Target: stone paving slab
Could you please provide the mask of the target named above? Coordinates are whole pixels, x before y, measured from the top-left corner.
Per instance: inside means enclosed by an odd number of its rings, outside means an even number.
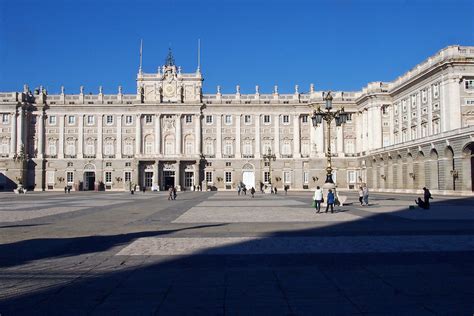
[[[190,209],[185,213],[172,222],[177,223],[229,223],[276,222],[329,222],[352,221],[361,220],[362,217],[346,212],[324,213],[317,214],[311,207],[300,208],[290,207],[292,208],[270,206],[266,207],[260,206],[243,206],[236,208],[226,206],[216,207],[207,207],[197,206]]]
[[[392,207],[383,205],[385,206],[382,206],[357,207],[357,209],[373,213],[374,214],[387,214],[407,219],[416,220],[474,220],[474,206],[455,207],[457,206],[441,207],[436,205],[428,210],[418,208],[410,209],[407,207]]]
[[[474,249],[474,235],[462,235],[454,236],[444,235],[422,236],[361,236],[311,237],[224,237],[208,238],[204,237],[194,238],[168,238],[150,237],[140,238],[120,251],[117,255],[147,256],[152,255],[168,256],[177,255],[216,255],[239,254],[298,254],[321,253],[366,253],[417,252],[460,251],[469,251]]]

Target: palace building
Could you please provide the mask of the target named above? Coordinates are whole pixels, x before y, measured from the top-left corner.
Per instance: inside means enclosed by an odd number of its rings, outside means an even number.
[[[206,189],[233,190],[242,182],[259,190],[261,185],[270,182],[279,189],[287,186],[292,190],[309,190],[324,183],[326,171],[326,147],[331,147],[333,178],[339,189],[353,189],[366,182],[373,191],[413,192],[425,186],[438,193],[473,193],[474,183],[474,47],[449,46],[391,82],[372,82],[360,91],[352,92],[333,91],[333,109],[343,107],[349,114],[347,122],[339,127],[332,123],[329,140],[325,123],[313,128],[311,115],[318,106],[324,107],[325,92],[317,91],[312,84],[307,93],[302,93],[297,85],[292,93],[280,93],[276,85],[271,93],[261,93],[257,85],[253,94],[242,94],[238,85],[232,94],[223,94],[219,86],[215,94],[202,94],[203,77],[199,67],[195,72],[185,73],[175,63],[171,53],[155,73],[144,73],[141,66],[136,79],[137,91],[133,94],[124,94],[119,86],[118,94],[106,95],[100,87],[97,94],[85,94],[82,86],[77,94],[67,94],[62,86],[60,94],[52,95],[40,87],[33,92],[25,85],[22,92],[0,92],[0,190],[12,190],[19,185],[36,190],[63,190],[66,185],[76,190],[128,190],[135,185],[155,190],[175,186],[182,190]],[[263,159],[270,149],[275,159]]]

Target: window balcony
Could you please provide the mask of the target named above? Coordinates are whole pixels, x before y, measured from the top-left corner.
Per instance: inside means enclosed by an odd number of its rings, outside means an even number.
[[[291,154],[282,154],[281,157],[284,158],[291,158],[294,156]]]
[[[134,155],[129,155],[125,154],[121,156],[124,158],[134,158]]]
[[[215,154],[204,154],[204,157],[207,158],[215,158],[216,157]]]
[[[1,158],[5,158],[9,157],[9,154],[7,153],[1,153],[0,156]]]
[[[45,157],[48,158],[57,158],[57,154],[46,154]]]
[[[67,154],[63,157],[68,158],[76,158],[78,157],[74,154],[75,155]]]
[[[84,156],[82,157],[87,158],[96,158],[96,155],[94,154],[84,154]]]
[[[223,154],[222,157],[225,158],[233,158],[236,156],[233,154]]]
[[[248,158],[246,159],[250,158],[254,158],[254,154],[243,154],[242,157],[244,158]]]
[[[105,155],[102,157],[107,158],[115,158],[115,155]]]

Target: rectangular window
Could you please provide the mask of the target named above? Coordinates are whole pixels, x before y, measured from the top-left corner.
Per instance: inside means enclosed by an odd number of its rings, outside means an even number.
[[[90,115],[88,115],[87,118],[87,125],[93,125],[95,120],[94,121],[94,116]]]
[[[263,117],[263,121],[265,124],[269,124],[271,122],[270,115],[264,115]]]
[[[105,171],[105,182],[108,183],[112,183],[112,173],[111,171],[107,171],[106,173]]]
[[[286,170],[283,174],[284,178],[284,183],[291,183],[291,172],[287,171]]]
[[[213,181],[213,172],[211,171],[206,171],[205,178],[206,176],[206,182],[208,183],[212,183]]]
[[[72,125],[75,124],[75,116],[68,116],[68,124]]]
[[[55,115],[51,115],[49,118],[49,125],[56,125],[56,117]]]
[[[68,185],[72,185],[74,182],[74,172],[70,171],[69,170],[66,174],[67,182]]]
[[[4,124],[8,124],[9,122],[9,114],[2,114],[2,123]]]
[[[125,162],[125,167],[131,167],[131,162]]]
[[[46,175],[47,183],[51,185],[54,185],[55,181],[55,172],[53,171],[46,171]]]
[[[347,176],[348,176],[347,180],[348,178],[348,183],[352,184],[356,183],[356,171],[348,171]]]
[[[148,124],[152,123],[152,115],[145,115],[145,120],[146,124]]]
[[[302,123],[308,123],[308,117],[310,116],[307,115],[303,115],[302,118]]]
[[[289,115],[283,115],[282,118],[282,123],[285,124],[289,124]]]
[[[244,118],[244,123],[247,124],[251,124],[251,116],[249,115],[245,115]]]
[[[308,184],[309,182],[309,172],[305,171],[303,174],[303,180],[304,184]]]
[[[269,171],[265,171],[264,174],[264,178],[263,176],[264,180],[264,183],[269,183],[270,177],[270,173]]]
[[[129,171],[125,171],[124,174],[124,181],[126,182],[130,182],[131,180],[131,172]]]
[[[127,115],[125,118],[125,122],[127,126],[128,125],[132,124],[133,120],[132,116],[131,115]]]
[[[232,123],[232,116],[230,115],[225,115],[224,123],[227,125],[233,124]]]
[[[106,162],[106,167],[112,167],[112,162]]]
[[[106,118],[106,124],[110,125],[111,124],[113,123],[113,116],[111,115],[107,115]]]
[[[468,90],[474,90],[474,80],[465,80],[465,89]]]
[[[228,171],[226,171],[225,174],[225,182],[227,183],[231,183],[232,181],[232,172]]]
[[[226,167],[230,167],[231,166],[231,162],[226,162]]]
[[[188,123],[192,123],[192,115],[186,115],[185,118],[185,122]]]
[[[206,115],[206,124],[212,124],[213,122],[213,116],[211,115]]]

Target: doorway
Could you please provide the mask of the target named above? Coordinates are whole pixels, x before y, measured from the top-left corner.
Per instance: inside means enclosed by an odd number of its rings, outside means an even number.
[[[175,185],[175,171],[163,171],[163,177],[164,189],[167,190],[171,187],[174,187]]]
[[[255,189],[255,173],[252,171],[243,171],[242,177],[242,181],[247,189],[250,190],[253,186]]]
[[[186,171],[185,174],[184,185],[185,183],[185,189],[190,190],[191,190],[194,185],[194,172],[192,172]]]
[[[84,187],[83,185],[84,190],[94,190],[95,188],[95,172],[91,171],[86,171],[88,172],[84,172]]]
[[[153,171],[145,171],[144,174],[144,187],[147,188],[151,188],[153,184]]]

